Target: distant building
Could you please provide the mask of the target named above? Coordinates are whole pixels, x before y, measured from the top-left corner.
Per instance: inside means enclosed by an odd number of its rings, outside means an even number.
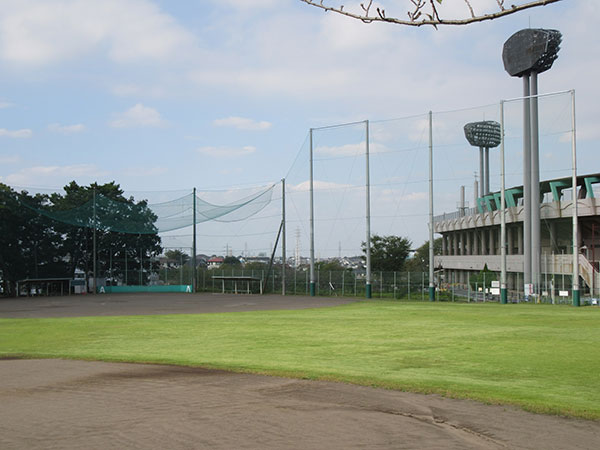
[[[219,256],[213,256],[207,261],[208,267],[208,269],[216,269],[220,267],[224,262],[224,258]]]
[[[476,208],[464,208],[434,218],[434,231],[442,236],[442,255],[435,256],[435,268],[441,276],[441,281],[448,283],[452,282],[466,287],[470,276],[479,272],[486,266],[490,271],[499,272],[501,264],[500,231],[500,192],[492,192],[477,199]],[[573,272],[572,213],[573,198],[571,178],[540,181],[540,215],[542,222],[541,233],[540,276],[541,292],[549,296],[557,295],[557,291],[571,290],[571,276]],[[597,290],[600,286],[599,266],[600,252],[596,251],[600,236],[600,206],[596,201],[593,186],[600,183],[600,174],[577,176],[577,185],[579,236],[581,253],[578,257],[579,271],[582,280],[581,289],[587,288]],[[523,272],[524,268],[523,245],[523,189],[521,185],[506,190],[506,242],[507,264],[507,289],[523,293]]]

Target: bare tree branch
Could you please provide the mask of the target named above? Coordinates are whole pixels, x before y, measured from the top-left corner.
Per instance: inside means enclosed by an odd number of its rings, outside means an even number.
[[[464,0],[470,11],[471,15],[471,17],[475,17],[475,14],[473,9],[469,1],[470,0]]]
[[[368,23],[375,22],[384,22],[402,25],[418,27],[428,25],[435,27],[442,25],[467,25],[473,23],[496,19],[521,11],[532,8],[547,5],[558,2],[563,0],[537,0],[519,4],[511,4],[509,8],[504,6],[504,0],[496,0],[499,10],[493,13],[477,15],[471,6],[469,0],[465,0],[472,17],[460,19],[444,19],[439,16],[435,3],[442,3],[438,0],[409,0],[412,5],[412,10],[407,11],[408,20],[400,19],[396,17],[387,16],[384,9],[376,7],[377,15],[368,15],[372,6],[372,0],[367,5],[359,4],[365,14],[353,13],[348,10],[344,11],[344,4],[338,7],[325,5],[325,0],[299,0],[305,3],[324,10],[330,11]],[[425,8],[429,3],[429,9]]]

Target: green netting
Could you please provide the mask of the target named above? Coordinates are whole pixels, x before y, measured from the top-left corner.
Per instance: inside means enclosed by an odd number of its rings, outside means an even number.
[[[208,221],[233,222],[244,220],[258,213],[270,203],[274,185],[258,192],[224,205],[216,205],[203,200],[196,196],[196,224]],[[194,203],[194,194],[190,194],[179,199],[149,206],[157,216],[156,225],[161,232],[178,229],[193,225],[194,221],[193,213]]]
[[[175,200],[149,205],[144,201],[136,203],[131,199],[127,201],[116,201],[97,192],[95,197],[76,207],[68,209],[59,209],[59,205],[49,204],[42,208],[26,204],[24,205],[43,215],[59,222],[81,227],[95,228],[109,231],[136,234],[151,234],[165,232],[192,226],[194,222],[194,194],[191,193]],[[253,194],[223,205],[216,205],[196,197],[195,207],[196,211],[195,224],[209,221],[232,222],[244,220],[259,212],[271,202],[274,184]]]

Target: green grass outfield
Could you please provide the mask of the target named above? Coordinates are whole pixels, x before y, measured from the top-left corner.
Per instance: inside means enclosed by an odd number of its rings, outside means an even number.
[[[600,419],[600,308],[573,308],[569,306],[423,303],[419,304],[386,301],[371,301],[330,308],[290,311],[249,312],[216,314],[28,319],[0,319],[0,357],[32,357],[161,363],[226,369],[236,371],[348,382],[365,385],[475,399],[484,402],[515,405],[536,412]]]

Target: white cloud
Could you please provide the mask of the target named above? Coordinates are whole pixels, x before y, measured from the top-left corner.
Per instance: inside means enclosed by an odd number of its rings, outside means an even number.
[[[317,146],[315,149],[315,154],[328,155],[328,156],[337,157],[353,156],[365,153],[366,149],[365,141],[353,144],[346,144],[338,146]],[[385,152],[389,150],[382,144],[372,142],[369,146],[369,154]]]
[[[377,46],[387,45],[392,39],[394,31],[391,27],[367,26],[362,22],[354,20],[349,20],[336,14],[325,14],[322,20],[321,35],[321,39],[336,50],[344,50],[371,49]]]
[[[20,157],[16,155],[0,155],[0,164],[12,164],[16,163],[20,161]]]
[[[246,146],[238,148],[230,147],[223,147],[205,146],[197,149],[198,153],[214,157],[232,157],[243,156],[251,154],[256,152],[256,148],[252,146]]]
[[[345,189],[354,187],[353,185],[325,181],[317,180],[313,180],[313,190],[326,190]],[[295,185],[290,184],[286,186],[290,191],[301,192],[305,192],[310,191],[310,181],[308,180]]]
[[[19,138],[29,138],[31,137],[33,133],[31,129],[9,130],[2,128],[0,128],[0,137]]]
[[[223,6],[224,5],[228,8],[232,7],[238,9],[248,9],[265,8],[269,8],[279,6],[282,2],[282,0],[254,0],[250,1],[246,0],[213,0],[213,3]]]
[[[119,174],[124,177],[144,177],[164,175],[166,173],[168,173],[168,169],[165,167],[132,167],[119,171]]]
[[[426,192],[412,192],[407,194],[400,196],[398,200],[402,201],[411,202],[416,202],[420,204],[424,204],[423,202],[428,199],[428,195],[430,195]],[[397,195],[397,192],[392,191],[393,195]]]
[[[0,58],[13,63],[40,65],[69,59],[97,50],[106,51],[110,59],[120,62],[142,61],[149,60],[164,61],[172,58],[181,50],[192,50],[195,45],[195,38],[170,16],[161,11],[155,4],[146,0],[21,0],[8,5],[4,3],[0,13]]]
[[[84,131],[86,127],[82,124],[66,125],[61,125],[57,123],[54,123],[47,126],[48,130],[54,132],[66,135],[75,134]]]
[[[161,117],[159,112],[155,109],[150,107],[147,107],[140,103],[138,103],[126,111],[121,113],[114,114],[113,119],[109,123],[111,127],[118,128],[141,127],[157,127],[162,126],[166,123]]]
[[[238,167],[239,168],[224,169],[219,171],[220,174],[223,175],[238,175],[242,173],[243,173],[243,169]]]
[[[106,172],[100,171],[95,165],[89,164],[78,164],[80,165],[54,166],[36,166],[23,168],[16,172],[1,178],[3,182],[10,185],[26,186],[55,185],[61,185],[71,180],[84,177],[90,179],[95,179],[106,175]]]
[[[0,109],[4,109],[9,108],[14,106],[15,105],[9,102],[0,101]]]
[[[142,97],[163,98],[167,95],[167,91],[163,86],[157,85],[126,84],[122,84],[118,83],[120,84],[116,84],[110,88],[111,92],[118,96],[122,96],[124,97],[131,96]]]
[[[232,116],[227,118],[213,120],[213,124],[216,126],[225,127],[232,127],[241,130],[260,131],[269,129],[273,125],[269,122],[265,121],[256,121],[252,119],[240,117]]]

